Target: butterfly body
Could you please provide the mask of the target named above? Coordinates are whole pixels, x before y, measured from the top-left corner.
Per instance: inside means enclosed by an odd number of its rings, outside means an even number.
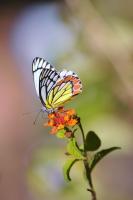
[[[72,97],[78,94],[82,91],[82,85],[80,80],[77,75],[73,72],[64,70],[60,72],[56,71],[56,69],[46,61],[42,58],[40,58],[36,57],[33,61],[32,65],[32,69],[34,80],[36,90],[37,94],[40,99],[43,106],[42,110],[47,112],[50,113],[55,111],[58,107],[62,106],[65,102],[69,101]]]

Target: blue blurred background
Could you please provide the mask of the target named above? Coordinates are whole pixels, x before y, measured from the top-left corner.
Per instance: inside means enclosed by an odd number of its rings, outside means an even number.
[[[82,80],[84,92],[66,106],[70,108],[75,108],[81,117],[86,132],[89,130],[94,130],[102,140],[103,149],[112,146],[121,146],[123,150],[113,153],[108,157],[104,159],[94,171],[94,181],[99,199],[106,200],[132,200],[133,194],[133,179],[132,175],[133,163],[133,57],[133,2],[130,0],[125,1],[123,0],[88,0],[80,1],[76,0],[52,1],[24,1],[20,3],[15,1],[7,1],[0,4],[0,89],[1,93],[0,100],[0,200],[39,200],[45,199],[54,200],[69,200],[89,199],[89,194],[86,190],[87,184],[82,173],[84,167],[78,163],[73,169],[71,173],[73,181],[69,184],[64,182],[62,172],[62,167],[65,161],[65,141],[57,138],[49,134],[49,130],[43,126],[46,120],[46,115],[40,116],[37,124],[33,125],[36,116],[41,107],[34,88],[31,65],[33,58],[37,56],[45,58],[59,70],[66,69],[74,70]]]

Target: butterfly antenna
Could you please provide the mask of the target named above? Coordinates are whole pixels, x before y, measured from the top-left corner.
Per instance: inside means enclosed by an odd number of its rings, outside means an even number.
[[[42,109],[41,109],[36,116],[34,121],[33,124],[35,125],[39,117],[41,112],[42,112]]]
[[[39,112],[37,111],[31,111],[33,112],[28,112],[22,113],[23,117],[25,115],[30,115],[36,112]]]

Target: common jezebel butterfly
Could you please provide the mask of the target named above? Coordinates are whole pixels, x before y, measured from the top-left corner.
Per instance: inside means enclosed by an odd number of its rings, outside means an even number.
[[[43,58],[35,57],[32,64],[32,69],[34,80],[36,91],[39,98],[43,106],[43,110],[49,113],[54,112],[55,110],[73,97],[77,95],[82,92],[82,85],[80,80],[78,76],[72,71],[62,70],[64,71],[59,72],[50,64],[45,60]]]

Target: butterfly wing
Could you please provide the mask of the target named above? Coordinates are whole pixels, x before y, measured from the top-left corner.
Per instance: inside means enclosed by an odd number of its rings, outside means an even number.
[[[52,109],[52,107],[47,100],[49,99],[47,98],[49,94],[53,88],[56,84],[57,80],[60,78],[58,72],[54,69],[55,70],[50,69],[49,70],[45,71],[47,70],[43,70],[40,75],[39,84],[39,89],[40,99],[44,107],[46,107],[46,109]]]
[[[50,69],[49,68],[52,70],[54,70],[54,69],[48,62],[41,58],[37,57],[33,60],[32,65],[32,73],[33,71],[34,82],[36,90],[38,97],[40,96],[39,93],[39,83],[40,75],[44,69],[46,72]]]
[[[59,75],[55,68],[46,61],[43,59],[38,57],[34,59],[32,65],[32,69],[34,80],[36,90],[37,94],[41,101],[41,102],[46,109],[48,108],[46,106],[47,102],[47,97],[50,91],[54,86],[56,83],[57,79],[59,79]]]
[[[58,79],[56,84],[52,89],[49,94],[47,100],[48,104],[54,109],[60,106],[69,100],[76,95],[80,93],[81,93],[82,89],[82,85],[80,80],[77,75],[73,72],[71,71],[67,71],[65,70],[60,73],[60,79]]]

